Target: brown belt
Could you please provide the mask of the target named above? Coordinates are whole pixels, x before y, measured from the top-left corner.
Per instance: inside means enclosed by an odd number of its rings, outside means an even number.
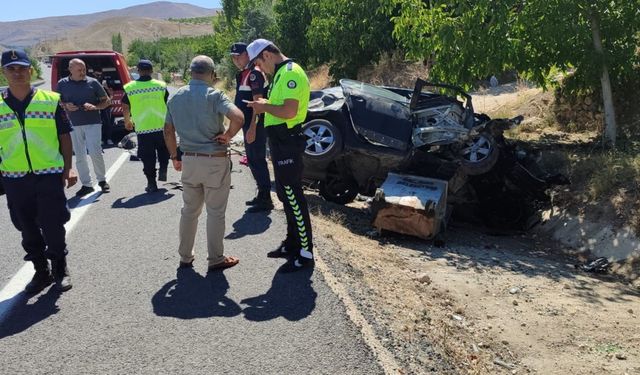
[[[183,152],[183,156],[205,157],[225,157],[229,154],[225,151],[219,151],[221,152],[210,153],[212,154],[193,152]]]

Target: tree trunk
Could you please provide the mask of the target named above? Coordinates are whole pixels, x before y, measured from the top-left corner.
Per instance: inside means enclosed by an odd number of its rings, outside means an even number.
[[[608,69],[605,59],[600,30],[599,19],[595,10],[592,8],[590,15],[592,33],[595,51],[602,64],[602,70],[601,81],[605,120],[605,124],[603,142],[605,145],[609,145],[613,148],[615,148],[617,133],[617,127],[615,115],[615,111],[612,92]]]

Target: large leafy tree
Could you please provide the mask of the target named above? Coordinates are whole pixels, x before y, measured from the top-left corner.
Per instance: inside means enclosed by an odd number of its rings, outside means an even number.
[[[280,48],[284,51],[286,55],[291,57],[303,65],[308,65],[314,56],[314,51],[310,49],[306,33],[312,19],[311,7],[312,2],[303,0],[279,0],[274,5],[274,9],[276,24],[276,39]]]
[[[615,116],[610,95],[609,76],[614,86],[623,84],[633,73],[633,66],[638,63],[637,47],[638,43],[640,0],[557,0],[537,1],[515,0],[478,0],[471,2],[454,2],[439,0],[384,0],[385,11],[392,16],[395,37],[411,57],[430,60],[433,64],[432,78],[469,85],[478,78],[508,69],[514,69],[525,74],[543,86],[550,82],[550,73],[556,69],[573,72],[577,88],[602,89],[607,121],[606,134],[610,143],[615,143]]]
[[[381,7],[386,0],[314,0],[310,6],[312,10],[312,19],[311,24],[307,30],[307,36],[311,50],[320,63],[327,62],[331,63],[331,74],[336,78],[349,77],[355,78],[359,69],[377,59],[382,52],[391,51],[396,47],[391,34],[393,29],[388,20],[388,16],[380,11]]]

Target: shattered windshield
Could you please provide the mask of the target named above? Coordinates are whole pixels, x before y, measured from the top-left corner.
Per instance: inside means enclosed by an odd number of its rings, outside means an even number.
[[[357,81],[346,79],[341,79],[340,83],[344,91],[345,95],[347,95],[354,91],[357,91],[361,93],[365,93],[369,95],[374,96],[380,97],[397,102],[404,105],[409,105],[410,99],[406,97],[389,90],[376,86]]]

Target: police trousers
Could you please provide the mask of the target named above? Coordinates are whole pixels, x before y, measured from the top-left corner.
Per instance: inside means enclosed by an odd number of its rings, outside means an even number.
[[[61,174],[34,175],[30,173],[23,177],[17,178],[2,177],[2,182],[6,191],[8,205],[13,225],[22,233],[22,245],[27,254],[23,259],[34,262],[35,267],[46,263],[46,259],[64,259],[68,252],[66,242],[66,231],[64,225],[70,219],[70,215]]]
[[[285,125],[266,126],[268,134],[275,180],[277,197],[283,203],[287,224],[287,232],[285,240],[285,247],[295,255],[308,259],[313,259],[313,253],[312,230],[307,202],[303,192],[302,182],[303,164],[302,157],[305,147],[305,139],[301,132],[287,129]]]
[[[156,132],[141,134],[137,134],[138,144],[138,156],[141,160],[143,164],[143,173],[150,178],[155,179],[156,175],[156,160],[159,164],[160,170],[166,171],[167,169],[169,158],[169,153],[164,140],[163,131],[161,130]]]

